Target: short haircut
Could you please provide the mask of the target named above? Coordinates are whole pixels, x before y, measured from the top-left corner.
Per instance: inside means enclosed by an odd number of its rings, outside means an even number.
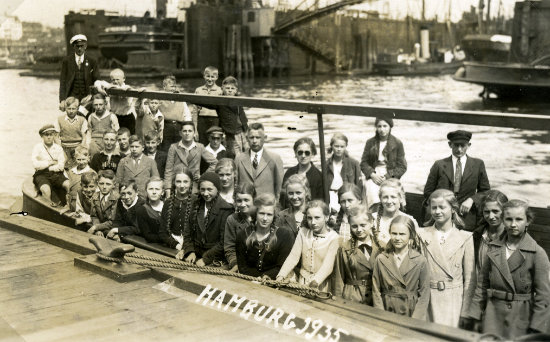
[[[163,181],[160,177],[156,176],[154,176],[150,178],[147,182],[145,187],[147,190],[148,185],[153,182],[159,182],[163,183]]]
[[[306,144],[310,146],[311,152],[314,157],[317,153],[317,152],[315,144],[311,138],[307,137],[302,137],[296,141],[293,147],[295,153],[296,152],[297,152],[298,147],[303,144]]]
[[[138,192],[138,186],[135,180],[128,180],[120,184],[119,189],[121,191],[126,188],[133,188],[135,192]]]
[[[234,191],[236,197],[239,194],[247,194],[254,198],[256,195],[256,193],[254,185],[251,183],[243,183],[237,185]]]
[[[144,141],[150,141],[157,140],[159,139],[159,135],[157,131],[151,130],[144,136]]]
[[[306,214],[309,209],[315,208],[319,208],[321,209],[324,216],[328,218],[330,214],[330,211],[328,205],[324,202],[320,200],[311,200],[306,206]]]
[[[182,130],[184,126],[193,126],[194,129],[195,127],[195,125],[193,121],[185,121],[181,123]]]
[[[65,105],[68,106],[72,105],[72,104],[76,103],[77,105],[78,106],[80,102],[79,101],[77,98],[73,97],[68,97],[65,101]]]
[[[222,168],[226,167],[230,167],[232,170],[232,172],[236,174],[236,166],[234,160],[230,158],[223,158],[219,160],[218,161],[215,168],[215,172],[218,173]]]
[[[217,73],[219,72],[217,67],[211,66],[206,66],[203,72],[203,75],[207,73],[207,72],[210,73]]]
[[[98,179],[100,178],[104,178],[109,179],[113,181],[114,181],[116,176],[114,172],[115,171],[113,171],[109,169],[104,169],[106,170],[100,170],[98,174]]]
[[[88,148],[80,145],[75,148],[75,156],[78,155],[89,157],[89,153]]]
[[[236,78],[232,76],[227,76],[229,77],[224,78],[222,82],[222,86],[229,85],[235,85],[233,86],[238,87],[238,82]]]
[[[81,176],[81,185],[97,184],[98,178],[98,176],[96,172],[94,171],[90,171],[83,173]]]
[[[116,68],[114,69],[110,72],[110,76],[112,76],[116,74],[122,75],[122,77],[125,77],[124,71],[123,70],[119,68]]]
[[[117,131],[113,130],[115,129],[109,128],[111,129],[107,129],[103,134],[103,137],[108,134],[112,134],[117,135]]]
[[[527,202],[520,200],[516,199],[512,199],[504,204],[503,207],[503,214],[508,209],[516,208],[520,208],[524,210],[525,211],[525,215],[527,219],[527,223],[529,224],[533,222],[535,218],[535,214],[529,206]]]
[[[249,126],[249,130],[261,130],[265,131],[264,127],[262,123],[251,123]]]
[[[130,130],[126,127],[122,127],[118,130],[117,135],[121,136],[119,135],[121,135],[125,134],[129,136],[131,135]]]
[[[176,79],[175,75],[171,74],[166,76],[165,76],[163,80],[163,84],[168,81],[176,83]]]
[[[311,200],[311,190],[307,178],[297,174],[292,174],[294,175],[289,176],[284,183],[282,188],[286,197],[287,196],[288,199],[287,190],[288,186],[292,184],[296,184],[300,185],[303,189],[305,194],[305,198],[306,202],[310,200]]]
[[[92,101],[95,100],[101,100],[105,101],[106,99],[104,95],[100,93],[97,93],[93,95],[92,100]]]
[[[139,142],[141,146],[144,146],[144,144],[142,140],[139,136],[135,135],[131,135],[129,138],[129,143],[130,145],[136,142]]]

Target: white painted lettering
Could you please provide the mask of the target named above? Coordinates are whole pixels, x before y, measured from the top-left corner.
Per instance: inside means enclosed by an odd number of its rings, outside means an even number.
[[[274,327],[277,328],[278,328],[279,323],[279,319],[284,315],[284,311],[278,308],[276,308],[276,309],[266,321],[266,324],[270,324],[273,320]]]
[[[283,329],[286,330],[292,329],[296,327],[295,323],[294,323],[293,319],[296,318],[296,315],[292,313],[290,313],[285,320],[284,324],[283,325]]]
[[[259,322],[266,318],[266,317],[273,308],[272,306],[269,306],[265,312],[262,316],[260,316],[262,312],[265,308],[266,307],[262,305],[256,312],[254,316],[254,319]]]
[[[218,302],[218,309],[221,309],[223,302],[223,300],[226,294],[226,293],[225,289],[218,294],[218,295],[210,304],[210,306],[214,306],[216,302],[217,304]]]
[[[332,338],[328,341],[332,342],[336,342],[339,341],[340,337],[341,337],[340,334],[347,335],[349,335],[349,332],[343,329],[339,328],[334,332],[334,338]]]
[[[246,320],[248,320],[248,319],[253,312],[256,307],[257,307],[258,303],[258,301],[256,300],[249,300],[242,310],[242,311],[240,314],[240,316]]]
[[[305,326],[301,329],[296,329],[296,333],[299,335],[300,335],[306,331],[308,329],[311,322],[311,318],[309,317],[307,317],[305,321]]]
[[[318,340],[323,341],[327,341],[328,339],[332,334],[332,326],[327,324],[325,331],[326,335],[324,336],[318,335],[317,338]]]
[[[236,312],[241,305],[246,299],[244,296],[240,298],[239,298],[237,294],[233,295],[229,302],[228,302],[224,308],[224,311],[227,311],[229,307],[230,307],[232,303],[235,303],[236,305],[232,310],[232,312]]]
[[[306,334],[305,337],[308,340],[314,337],[317,333],[323,326],[323,321],[319,319],[316,319],[318,320],[313,321],[311,325],[313,330],[312,332]]]
[[[197,304],[204,296],[205,298],[202,304],[202,305],[206,305],[206,304],[208,301],[214,294],[217,290],[217,288],[212,289],[211,285],[209,284],[207,284],[207,286],[205,288],[196,300]]]

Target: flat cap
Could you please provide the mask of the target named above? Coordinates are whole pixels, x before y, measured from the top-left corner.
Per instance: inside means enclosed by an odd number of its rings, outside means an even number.
[[[52,124],[48,124],[39,129],[39,134],[42,135],[48,132],[53,131],[55,132],[56,130]]]
[[[224,132],[222,128],[218,126],[212,126],[206,131],[207,135],[216,134],[224,135],[223,134]]]
[[[78,35],[74,35],[70,40],[70,43],[71,45],[76,42],[81,41],[86,41],[87,43],[87,37],[85,35],[81,34],[76,34]]]
[[[458,131],[454,131],[447,134],[447,139],[450,141],[465,141],[469,142],[472,136],[472,133],[464,130],[456,130]]]

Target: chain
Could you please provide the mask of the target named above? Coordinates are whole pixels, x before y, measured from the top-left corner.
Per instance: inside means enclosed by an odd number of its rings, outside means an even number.
[[[332,297],[331,292],[323,292],[318,289],[296,283],[278,281],[259,277],[255,277],[213,267],[203,266],[199,266],[189,262],[166,258],[151,257],[134,253],[127,253],[124,258],[117,258],[109,257],[96,252],[97,257],[103,260],[119,263],[126,263],[149,267],[160,268],[167,268],[181,270],[188,270],[206,273],[208,274],[230,276],[249,281],[253,281],[266,286],[277,288],[285,287],[296,291],[300,296],[322,299],[324,300]]]

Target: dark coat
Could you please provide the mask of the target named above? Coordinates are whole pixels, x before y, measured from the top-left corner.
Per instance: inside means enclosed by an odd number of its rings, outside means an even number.
[[[373,254],[369,258],[358,248],[353,248],[351,241],[347,239],[339,249],[336,256],[336,261],[334,267],[332,282],[333,295],[368,305],[372,305],[372,284]]]
[[[405,155],[402,142],[397,138],[390,134],[388,138],[386,146],[382,152],[385,157],[386,161],[389,178],[395,178],[400,179],[407,169],[407,163],[405,159]],[[360,164],[361,169],[367,179],[370,178],[371,173],[375,171],[376,162],[378,161],[380,140],[375,136],[375,137],[368,139],[365,145]]]
[[[100,152],[93,155],[90,163],[90,167],[95,171],[98,172],[102,170],[107,170],[107,169],[111,170],[116,174],[118,166],[122,157],[118,154],[112,154],[109,162],[107,161],[108,159],[107,155],[102,152]]]
[[[287,229],[293,233],[294,237],[296,237],[299,231],[299,227],[297,226],[295,218],[291,211],[291,208],[280,211],[276,219],[276,224],[278,227]],[[305,224],[303,221],[301,227],[305,226]],[[304,219],[305,221],[306,217],[304,214]]]
[[[506,241],[492,241],[487,256],[488,260],[484,262],[470,310],[469,316],[479,320],[484,309],[483,332],[497,334],[507,339],[512,339],[526,334],[529,329],[545,333],[550,332],[550,284],[549,277],[550,263],[545,251],[538,245],[530,235],[526,233],[515,252],[506,260]]]
[[[219,162],[222,158],[229,158],[233,159],[235,158],[235,154],[227,150],[222,150],[217,154],[216,158]],[[200,174],[202,174],[208,170],[210,164],[205,160],[201,158],[200,167]]]
[[[324,197],[323,193],[322,180],[322,174],[311,162],[311,167],[306,173],[306,177],[308,181],[310,189],[311,195],[311,199],[314,200],[318,199],[322,201]],[[283,186],[286,181],[291,175],[298,174],[299,165],[289,168],[285,173],[283,177]],[[281,194],[280,199],[280,203],[283,208],[290,208],[290,203],[287,198],[286,194]]]
[[[341,176],[344,182],[351,183],[361,187],[361,169],[358,161],[350,157],[344,157],[342,163]],[[327,160],[328,171],[327,169],[327,185],[326,185],[329,190],[334,178],[333,160],[332,157]]]
[[[148,203],[144,203],[144,204],[136,209],[137,220],[139,231],[139,235],[145,238],[148,242],[153,243],[160,242],[161,240],[159,235],[159,231],[161,222],[161,213],[154,210]]]
[[[272,279],[275,279],[285,261],[293,246],[295,238],[288,229],[280,228],[275,231],[277,241],[273,248],[269,251],[265,251],[265,249],[253,244],[249,249],[246,245],[246,240],[250,232],[244,229],[237,232],[236,250],[237,260],[240,273],[256,277],[266,275]],[[263,257],[260,256],[263,252]]]
[[[115,215],[113,221],[107,221],[103,223],[96,226],[98,231],[107,231],[113,228],[118,228],[118,234],[121,236],[130,235],[134,235],[139,234],[139,230],[137,222],[137,208],[142,206],[146,202],[139,196],[135,205],[129,209],[125,209],[120,198],[117,203]]]
[[[99,194],[93,196],[92,200],[91,217],[93,225],[95,225],[113,220],[115,217],[116,210],[119,197],[117,193],[111,192],[105,206],[101,206],[100,198]]]
[[[64,57],[62,61],[60,78],[59,97],[59,102],[63,101],[69,96],[74,80],[76,71],[78,67],[76,63],[74,52],[69,55]],[[95,59],[89,57],[86,52],[84,55],[84,75],[86,88],[89,92],[90,88],[99,77],[99,68]]]
[[[208,222],[204,222],[204,218],[197,216],[204,214],[204,201],[200,198],[196,201],[191,212],[190,219],[190,223],[184,231],[184,241],[183,248],[186,256],[191,253],[196,253],[198,258],[201,256],[206,265],[210,264],[215,260],[224,260],[224,235],[227,218],[234,212],[233,206],[228,203],[218,196],[207,214]],[[199,207],[200,213],[196,212]]]
[[[385,253],[379,254],[374,264],[373,273],[373,299],[375,307],[391,312],[423,320],[426,320],[427,310],[430,298],[430,276],[426,258],[415,250],[409,249],[409,252],[402,262],[399,268],[396,265],[393,254]]]
[[[244,110],[241,106],[229,106],[221,105],[217,106],[205,105],[204,104],[201,106],[208,108],[216,110],[218,116],[219,122],[219,126],[227,133],[234,135],[240,132],[246,132],[248,129],[248,120],[246,114]],[[239,120],[241,125],[239,128],[238,122]]]
[[[237,236],[240,231],[244,230],[251,224],[247,216],[241,213],[234,213],[229,216],[226,222],[224,237],[224,253],[230,269],[237,265],[236,245],[237,241]]]
[[[164,178],[164,173],[166,165],[167,157],[167,152],[161,150],[157,150],[155,156],[154,160],[155,160],[157,167],[157,169],[161,178]]]
[[[196,196],[192,195],[190,199],[186,196],[185,199],[181,200],[173,196],[166,200],[162,209],[159,233],[160,240],[166,245],[171,248],[175,248],[178,243],[172,236],[172,234],[177,235],[183,235],[184,231],[184,227],[190,223],[191,212],[193,209],[193,204],[196,200]],[[191,202],[189,209],[187,205],[188,201]],[[190,215],[187,215],[188,210]]]

